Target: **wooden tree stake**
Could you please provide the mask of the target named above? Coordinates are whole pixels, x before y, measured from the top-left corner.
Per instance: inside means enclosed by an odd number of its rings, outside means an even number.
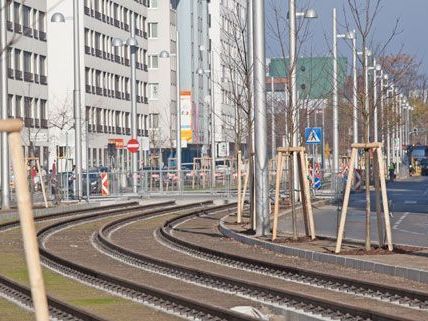
[[[33,215],[30,195],[28,186],[22,146],[21,136],[19,132],[13,132],[9,134],[9,141],[12,163],[14,171],[16,183],[16,194],[20,219],[24,247],[26,260],[29,276],[34,307],[37,321],[49,321],[49,315],[48,307],[40,262],[39,252]],[[3,120],[0,124],[0,130],[3,129]]]

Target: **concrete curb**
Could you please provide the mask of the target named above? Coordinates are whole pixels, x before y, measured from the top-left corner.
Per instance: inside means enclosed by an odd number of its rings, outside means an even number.
[[[332,254],[300,249],[289,246],[276,244],[253,238],[249,236],[241,234],[230,229],[225,226],[224,220],[227,216],[220,221],[219,227],[219,231],[225,236],[248,245],[257,246],[279,253],[289,256],[293,256],[319,262],[335,264],[364,271],[370,271],[403,278],[423,283],[428,284],[428,271],[421,270],[367,261]]]

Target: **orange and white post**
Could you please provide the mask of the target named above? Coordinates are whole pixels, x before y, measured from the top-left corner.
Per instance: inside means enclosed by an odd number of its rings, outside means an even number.
[[[104,196],[109,196],[110,194],[109,190],[109,186],[108,173],[104,172],[100,174],[102,183],[101,188],[101,195]]]

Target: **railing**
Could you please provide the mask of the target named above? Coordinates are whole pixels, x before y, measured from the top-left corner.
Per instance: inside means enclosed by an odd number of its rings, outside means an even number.
[[[44,85],[47,85],[47,76],[41,75],[40,76],[40,83]]]
[[[18,70],[15,70],[15,79],[18,80],[23,80],[22,75],[22,71]]]
[[[24,81],[29,82],[33,82],[33,74],[30,72],[24,72]]]
[[[39,39],[42,41],[46,41],[47,39],[47,37],[46,32],[43,31],[39,31]]]
[[[30,27],[24,26],[23,29],[23,33],[25,36],[32,37],[33,33],[32,34],[32,29]]]

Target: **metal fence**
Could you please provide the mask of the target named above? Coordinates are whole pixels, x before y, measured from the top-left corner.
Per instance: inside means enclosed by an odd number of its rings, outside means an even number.
[[[82,194],[84,198],[92,198],[121,197],[133,194],[133,175],[136,175],[137,187],[137,192],[140,196],[147,197],[158,195],[191,195],[210,194],[223,197],[233,197],[237,195],[238,177],[236,169],[231,167],[223,167],[216,170],[214,180],[210,169],[181,170],[181,185],[179,183],[176,169],[158,169],[142,170],[136,173],[128,172],[111,171],[103,173],[98,171],[83,172],[82,178]],[[28,180],[34,203],[42,203],[44,200],[41,187],[43,182],[48,201],[55,203],[65,200],[76,200],[76,190],[77,178],[73,172],[64,172],[54,175],[46,174],[33,177],[29,175]],[[319,186],[315,186],[313,177],[308,177],[312,190],[312,196],[319,198],[328,198],[336,196],[338,191],[332,189],[332,175],[329,171],[319,173],[320,182]],[[286,167],[283,174],[283,180],[281,186],[281,196],[287,199],[289,192],[288,184],[290,171]],[[274,194],[276,171],[270,168],[269,172],[270,192],[272,199]],[[246,179],[246,167],[243,165],[242,176],[242,188]],[[16,199],[14,193],[13,178],[11,182],[12,200]],[[340,177],[338,187],[343,185],[344,178]],[[103,193],[103,175],[105,175],[105,187]]]

